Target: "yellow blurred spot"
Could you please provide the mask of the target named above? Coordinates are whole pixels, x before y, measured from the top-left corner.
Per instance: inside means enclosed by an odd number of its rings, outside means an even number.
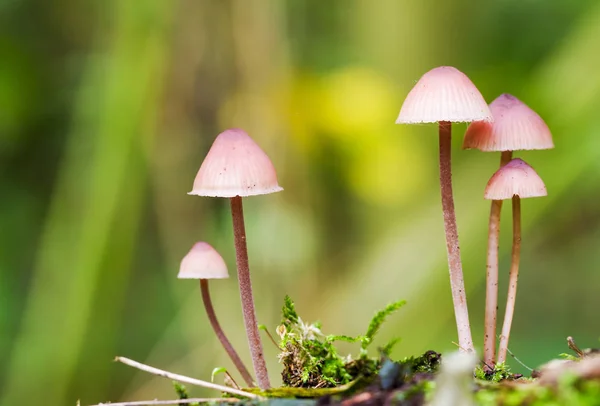
[[[393,124],[401,105],[395,99],[391,91],[392,85],[388,80],[375,71],[360,67],[348,67],[333,73],[323,79],[320,95],[314,102],[317,107],[314,111],[315,115],[314,119],[316,127],[329,135],[346,140],[351,136],[360,136],[364,132],[379,128],[387,123]]]
[[[308,152],[315,144],[315,133],[312,122],[314,121],[315,111],[315,101],[318,97],[318,88],[316,79],[310,76],[301,76],[295,77],[290,86],[290,93],[289,100],[285,103],[286,109],[282,113],[287,122],[290,133],[292,139],[302,152]]]
[[[370,145],[360,153],[355,155],[354,161],[349,166],[349,182],[351,187],[359,197],[372,204],[382,206],[395,206],[406,202],[418,194],[420,188],[434,179],[432,171],[436,168],[428,157],[423,153],[422,146],[399,132],[388,137],[383,136],[378,140],[372,135]]]

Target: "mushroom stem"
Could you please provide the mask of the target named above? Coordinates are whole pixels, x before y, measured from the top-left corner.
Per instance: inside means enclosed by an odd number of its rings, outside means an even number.
[[[485,321],[484,350],[484,363],[486,370],[492,369],[495,363],[496,333],[498,301],[499,255],[499,239],[501,211],[503,200],[492,200],[489,221],[488,240],[487,263],[486,294]],[[505,165],[512,159],[512,151],[503,151],[501,154],[500,167]]]
[[[521,218],[520,197],[515,195],[512,199],[513,225],[513,241],[511,265],[509,277],[509,286],[504,321],[501,334],[497,362],[500,363],[505,362],[507,353],[510,333],[514,312],[516,297],[519,268],[521,244]]]
[[[271,388],[266,365],[263,354],[263,349],[258,329],[256,317],[250,276],[243,211],[242,199],[239,195],[231,198],[231,206],[236,254],[236,260],[238,271],[238,278],[245,326],[254,369],[259,386],[262,390]]]
[[[227,338],[218,321],[213,307],[210,295],[209,287],[207,279],[200,279],[200,288],[205,309],[211,325],[220,342],[243,378],[249,387],[255,386],[251,375],[230,342]]]
[[[447,251],[451,288],[457,326],[459,346],[464,351],[470,352],[474,350],[469,320],[464,280],[462,269],[454,204],[453,200],[451,166],[451,123],[446,121],[439,121],[440,172],[440,182],[443,213],[447,247]]]

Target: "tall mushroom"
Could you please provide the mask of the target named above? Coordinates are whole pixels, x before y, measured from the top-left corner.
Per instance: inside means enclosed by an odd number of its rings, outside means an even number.
[[[270,385],[255,313],[246,242],[246,237],[243,213],[242,197],[273,193],[283,190],[278,184],[276,173],[271,161],[261,148],[242,129],[229,129],[218,135],[202,164],[194,180],[193,189],[189,194],[194,195],[229,198],[231,206],[240,292],[246,331],[255,372],[259,387],[263,389],[269,389]]]
[[[513,150],[533,150],[550,149],[554,147],[550,130],[541,117],[525,104],[512,95],[502,94],[490,104],[490,109],[494,119],[494,123],[484,122],[474,122],[468,127],[463,143],[463,149],[477,149],[488,152],[501,152],[500,168],[512,159]],[[495,362],[496,332],[498,300],[498,279],[499,271],[498,259],[500,223],[502,200],[492,200],[489,220],[486,283],[485,330],[484,339],[484,363],[487,369],[492,368]]]
[[[547,192],[544,183],[534,169],[522,160],[517,158],[511,161],[499,169],[491,178],[486,187],[484,197],[489,200],[499,200],[512,199],[513,219],[513,242],[507,301],[498,354],[497,363],[505,362],[516,299],[521,243],[521,221],[520,198],[547,196]]]
[[[222,257],[212,246],[205,242],[197,242],[191,249],[186,256],[182,259],[178,276],[179,279],[199,279],[202,298],[205,309],[211,325],[220,342],[245,381],[250,386],[254,386],[252,377],[239,356],[226,336],[219,323],[214,310],[212,303],[208,284],[210,279],[223,279],[229,277],[227,267]]]
[[[453,67],[443,66],[431,70],[423,75],[407,96],[403,104],[396,123],[412,124],[417,123],[439,123],[439,156],[441,193],[451,288],[460,348],[466,351],[474,351],[470,327],[464,282],[453,198],[451,172],[451,122],[492,121],[492,116],[486,102],[476,87],[465,74]]]

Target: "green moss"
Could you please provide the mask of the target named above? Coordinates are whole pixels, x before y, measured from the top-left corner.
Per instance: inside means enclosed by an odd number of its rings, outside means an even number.
[[[366,334],[360,338],[361,342],[361,350],[366,351],[368,347],[372,342],[381,327],[381,325],[385,322],[386,318],[398,310],[407,303],[405,301],[401,300],[388,305],[383,309],[377,312],[372,319],[368,327]],[[393,346],[398,340],[396,339],[391,342],[392,344],[388,343],[385,348]]]
[[[482,365],[478,366],[475,370],[475,377],[483,381],[488,381],[496,383],[506,380],[510,380],[521,379],[522,375],[518,374],[514,374],[510,372],[510,367],[504,363],[498,363],[494,365],[494,369],[491,371],[486,371]]]
[[[258,388],[249,388],[244,390],[258,395],[270,398],[318,398],[343,393],[348,391],[355,385],[356,381],[354,381],[347,384],[331,388],[305,388],[289,387],[273,388],[266,390],[262,390]]]
[[[422,355],[418,357],[406,357],[399,363],[403,363],[409,365],[413,373],[434,373],[438,371],[441,361],[441,355],[434,351],[428,351]]]
[[[510,385],[504,384],[488,385],[476,392],[475,397],[478,405],[487,406],[503,405],[508,406],[518,406],[522,405],[535,406],[562,405],[585,406],[600,405],[600,381],[596,380],[582,380],[568,374],[563,376],[556,387],[548,386],[544,386],[533,382],[514,385]]]
[[[282,378],[284,386],[298,388],[330,388],[360,380],[363,384],[369,381],[375,376],[380,364],[379,358],[368,357],[368,349],[386,318],[404,305],[405,301],[400,301],[390,304],[380,311],[376,313],[370,322],[365,335],[354,337],[343,335],[326,335],[322,333],[320,323],[309,324],[304,322],[295,310],[295,305],[289,296],[285,296],[282,312],[282,323],[277,329],[280,340],[281,353],[279,357],[283,367]],[[360,342],[360,354],[356,359],[350,356],[342,357],[335,345],[336,341],[355,342]],[[389,353],[394,345],[398,340],[396,339],[384,346],[384,354]]]
[[[178,399],[189,399],[189,394],[188,396],[187,388],[181,383],[176,381],[172,381],[173,386],[176,393],[178,397]],[[185,405],[193,406],[197,406],[200,404],[196,402],[187,404]]]

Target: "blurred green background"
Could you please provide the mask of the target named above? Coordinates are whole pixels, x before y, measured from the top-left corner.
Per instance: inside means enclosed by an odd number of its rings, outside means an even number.
[[[401,357],[429,350],[448,351],[456,338],[447,271],[438,183],[436,127],[394,125],[405,95],[424,72],[438,65],[455,65],[472,79],[489,102],[505,91],[519,97],[548,121],[557,148],[521,154],[546,181],[549,197],[523,201],[524,226],[521,277],[510,349],[532,367],[566,350],[565,336],[572,334],[583,348],[599,344],[600,272],[600,121],[600,3],[592,0],[410,1],[275,0],[85,1],[0,0],[0,405],[34,404],[55,405],[175,397],[170,383],[111,362],[116,354],[206,380],[215,366],[231,367],[207,323],[196,282],[176,280],[180,260],[196,240],[207,240],[221,252],[235,275],[231,222],[226,201],[185,195],[215,135],[228,127],[242,127],[270,154],[285,192],[245,199],[249,250],[259,321],[275,329],[284,293],[291,295],[305,321],[322,320],[325,333],[362,334],[373,312],[392,300],[407,299],[408,305],[384,327],[380,339],[402,336],[393,356]],[[473,332],[480,349],[482,342],[488,202],[482,199],[483,188],[499,163],[499,155],[459,149],[466,125],[455,125],[453,168],[458,221]],[[237,349],[249,363],[235,277],[211,285],[218,316]],[[510,250],[510,205],[504,209],[500,294],[502,315]],[[276,348],[264,343],[273,382],[280,380]],[[215,394],[192,389],[192,395]]]

